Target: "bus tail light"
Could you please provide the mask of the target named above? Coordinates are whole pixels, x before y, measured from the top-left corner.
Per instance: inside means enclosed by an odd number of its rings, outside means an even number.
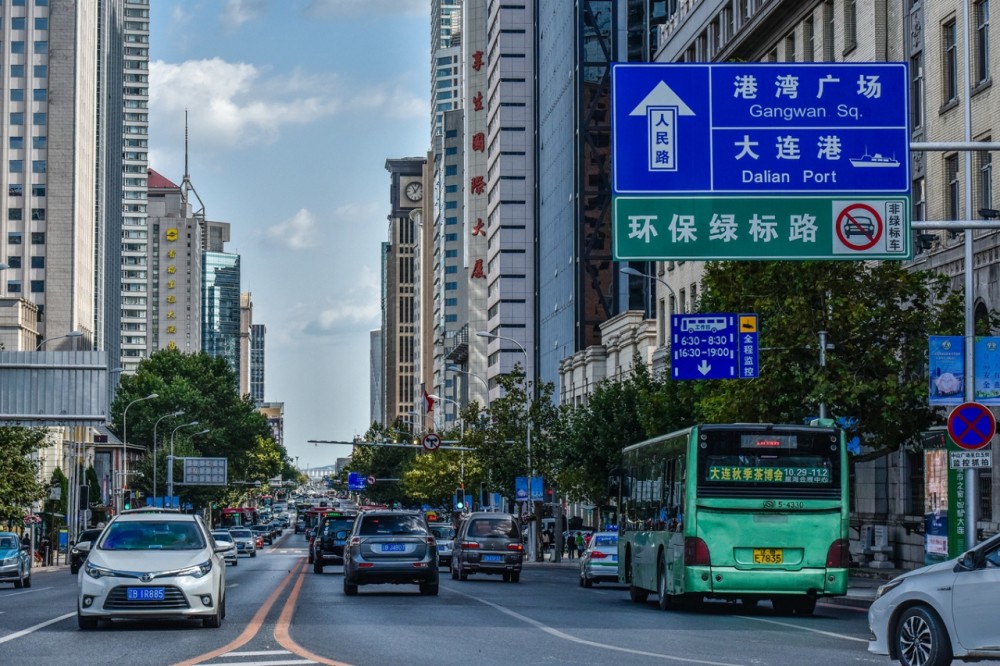
[[[831,544],[828,550],[826,561],[826,568],[849,568],[850,564],[849,541],[845,539],[838,539]]]
[[[685,548],[684,553],[684,562],[685,566],[711,566],[711,561],[709,549],[705,541],[697,537],[686,537],[684,541]]]

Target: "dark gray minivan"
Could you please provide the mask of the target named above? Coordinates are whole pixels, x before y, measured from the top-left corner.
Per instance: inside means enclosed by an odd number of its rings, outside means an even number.
[[[476,573],[500,574],[505,582],[519,582],[524,556],[519,520],[512,514],[488,512],[475,512],[468,515],[459,526],[453,550],[451,573],[452,579],[467,580],[468,575]]]

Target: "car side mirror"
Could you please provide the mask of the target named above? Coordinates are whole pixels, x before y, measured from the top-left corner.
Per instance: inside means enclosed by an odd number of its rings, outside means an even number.
[[[92,546],[92,542],[88,541],[81,541],[76,544],[75,548],[79,551],[83,553],[88,553]]]
[[[954,570],[957,572],[960,571],[970,571],[975,569],[975,554],[972,550],[963,554],[961,558],[957,562]]]

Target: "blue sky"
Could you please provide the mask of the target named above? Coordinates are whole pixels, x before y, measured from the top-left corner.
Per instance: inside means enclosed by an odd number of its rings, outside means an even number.
[[[209,219],[230,222],[232,235],[227,249],[242,256],[242,290],[252,292],[255,323],[266,324],[266,400],[285,402],[285,445],[301,467],[328,464],[350,452],[350,447],[306,444],[309,439],[349,440],[369,427],[369,332],[379,327],[380,245],[387,237],[389,179],[385,159],[424,155],[429,145],[429,0],[157,0],[151,3],[150,70],[150,167],[179,185],[183,177],[184,111],[189,113],[189,173]]]

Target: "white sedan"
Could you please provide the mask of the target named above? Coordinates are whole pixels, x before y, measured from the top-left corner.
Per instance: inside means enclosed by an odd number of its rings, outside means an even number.
[[[1000,633],[997,629],[996,617],[997,599],[1000,594],[1000,534],[982,543],[959,557],[906,573],[881,586],[868,614],[871,636],[868,649],[872,653],[891,656],[905,666],[944,666],[952,663],[952,659],[964,661],[1000,658]]]

